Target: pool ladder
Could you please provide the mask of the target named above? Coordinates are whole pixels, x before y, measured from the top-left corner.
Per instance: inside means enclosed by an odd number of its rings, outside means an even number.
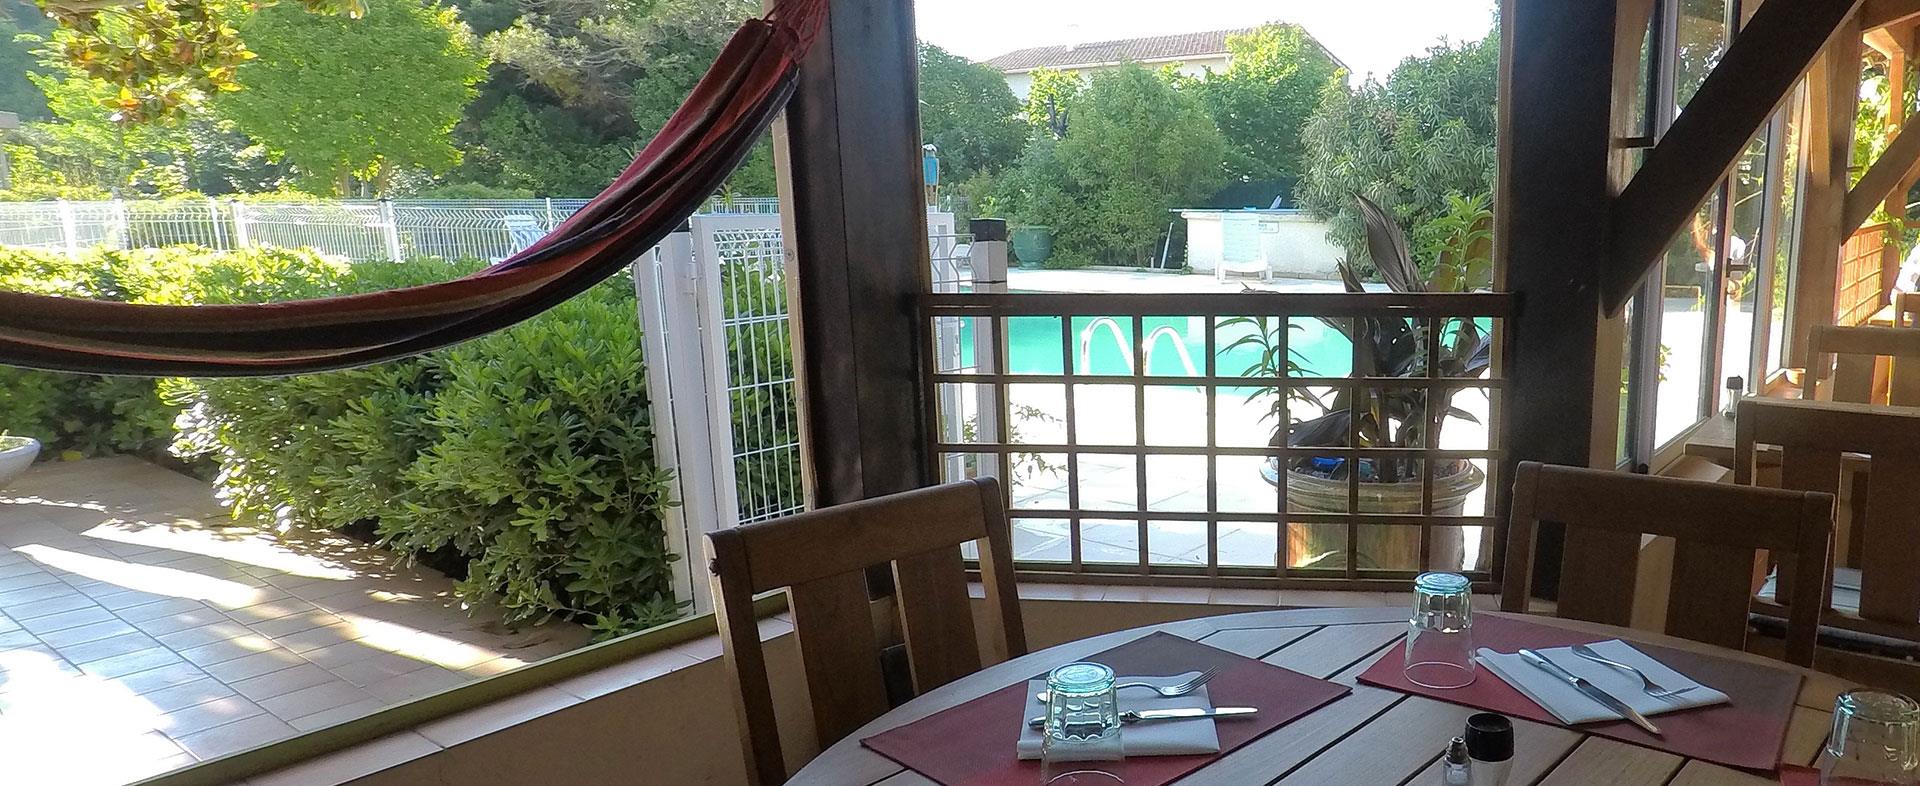
[[[1119,350],[1130,376],[1136,372],[1133,362],[1133,352],[1126,339],[1125,330],[1117,320],[1111,317],[1100,317],[1089,323],[1080,335],[1079,369],[1090,369],[1092,344],[1098,328],[1105,327]],[[1194,377],[1201,376],[1178,330],[1170,326],[1163,325],[1147,332],[1142,362],[1147,369],[1151,369],[1151,359],[1162,335],[1172,336],[1172,345],[1188,375]],[[1196,388],[1204,387],[1196,384]]]

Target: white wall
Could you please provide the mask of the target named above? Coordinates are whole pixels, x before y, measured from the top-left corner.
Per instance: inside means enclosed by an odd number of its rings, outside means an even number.
[[[1301,211],[1235,210],[1194,210],[1180,213],[1187,223],[1188,266],[1196,272],[1213,273],[1225,260],[1230,272],[1257,275],[1263,266],[1277,276],[1293,278],[1338,279],[1337,263],[1345,253],[1326,239],[1327,223]]]
[[[1192,77],[1201,77],[1210,68],[1215,71],[1224,71],[1227,67],[1230,59],[1226,54],[1178,61],[1145,62],[1141,64],[1156,70],[1171,63],[1175,65],[1177,73]],[[1030,72],[1004,74],[1007,83],[1017,99],[1024,102],[1029,95],[1033,79]],[[1118,66],[1097,66],[1097,67],[1078,69],[1058,69],[1080,74],[1085,78],[1090,78],[1093,73]]]

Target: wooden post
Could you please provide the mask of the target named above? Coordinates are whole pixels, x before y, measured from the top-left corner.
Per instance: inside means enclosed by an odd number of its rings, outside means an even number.
[[[1511,449],[1501,478],[1510,478],[1513,464],[1522,460],[1585,466],[1613,450],[1611,439],[1600,445],[1593,437],[1597,420],[1616,418],[1616,410],[1596,411],[1596,392],[1603,383],[1617,395],[1619,360],[1617,349],[1606,353],[1609,368],[1601,370],[1601,338],[1617,343],[1619,334],[1601,330],[1600,274],[1607,261],[1605,243],[1611,206],[1610,163],[1617,0],[1554,3],[1503,0],[1501,85],[1495,265],[1506,289],[1522,294],[1521,315],[1510,324],[1512,394],[1508,399],[1508,438]],[[1534,587],[1551,594],[1559,577],[1559,533],[1545,531],[1540,539]],[[1500,488],[1503,512],[1511,488]]]
[[[929,350],[929,328],[918,317],[917,297],[930,289],[919,133],[916,36],[911,0],[832,0],[824,31],[801,68],[797,90],[774,134],[801,406],[804,464],[811,503],[825,506],[916,488],[933,482],[923,404],[922,358]]]
[[[1889,143],[1896,139],[1910,122],[1908,115],[1911,110],[1905,99],[1907,86],[1908,52],[1903,41],[1896,38],[1894,47],[1889,55],[1889,71],[1888,84],[1890,103],[1888,115],[1889,125],[1887,132]],[[1898,187],[1907,183],[1903,173],[1884,200],[1885,211],[1897,221],[1904,222],[1906,214],[1906,192]]]
[[[1809,108],[1807,125],[1803,132],[1806,175],[1803,187],[1802,217],[1796,252],[1797,267],[1792,322],[1785,334],[1789,337],[1788,364],[1805,367],[1808,335],[1814,325],[1831,324],[1835,317],[1835,293],[1839,255],[1847,233],[1843,232],[1860,72],[1862,33],[1857,15],[1840,25],[1807,74]]]

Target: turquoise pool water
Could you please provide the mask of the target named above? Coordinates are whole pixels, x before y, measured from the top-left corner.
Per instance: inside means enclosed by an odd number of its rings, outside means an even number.
[[[1132,360],[1128,355],[1136,342],[1130,317],[1081,316],[1072,318],[1070,351],[1076,374],[1129,375]],[[1148,376],[1205,375],[1206,319],[1182,317],[1145,317],[1140,328],[1151,338]],[[1064,374],[1063,338],[1060,317],[1016,317],[1008,319],[1008,371],[1017,374]],[[1345,376],[1351,372],[1351,345],[1343,335],[1315,318],[1295,318],[1290,322],[1289,349],[1304,376]],[[1216,373],[1221,376],[1244,376],[1243,372],[1261,358],[1258,346],[1227,347],[1254,332],[1254,326],[1239,324],[1215,327]],[[959,337],[963,366],[974,366],[974,348],[971,321],[965,321]],[[1190,372],[1175,344],[1184,349],[1194,368]],[[1097,323],[1083,353],[1082,345],[1090,327]]]

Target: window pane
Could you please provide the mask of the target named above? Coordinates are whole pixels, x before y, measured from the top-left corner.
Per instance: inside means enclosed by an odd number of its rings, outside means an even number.
[[[1684,107],[1720,59],[1727,46],[1727,0],[1680,0],[1676,40],[1678,48],[1675,70],[1675,96],[1678,107]]]
[[[1773,267],[1769,296],[1771,305],[1767,359],[1767,369],[1770,373],[1786,366],[1788,313],[1787,308],[1793,276],[1792,261],[1796,253],[1800,223],[1799,199],[1801,183],[1800,139],[1806,98],[1804,81],[1790,101],[1785,112],[1786,121],[1781,154],[1783,159],[1781,191],[1776,245],[1771,263]]]
[[[1660,377],[1656,407],[1655,446],[1662,445],[1701,419],[1706,368],[1707,326],[1707,299],[1714,296],[1717,265],[1719,195],[1711,196],[1671,245],[1665,258],[1660,339]]]
[[[1744,378],[1751,376],[1754,316],[1758,301],[1757,287],[1760,242],[1766,211],[1766,135],[1764,130],[1749,145],[1731,173],[1732,208],[1730,234],[1727,240],[1727,285],[1723,307],[1723,330],[1721,342],[1720,382],[1729,377],[1742,377],[1748,390],[1758,390],[1758,381]],[[1716,387],[1724,392],[1725,384]]]

